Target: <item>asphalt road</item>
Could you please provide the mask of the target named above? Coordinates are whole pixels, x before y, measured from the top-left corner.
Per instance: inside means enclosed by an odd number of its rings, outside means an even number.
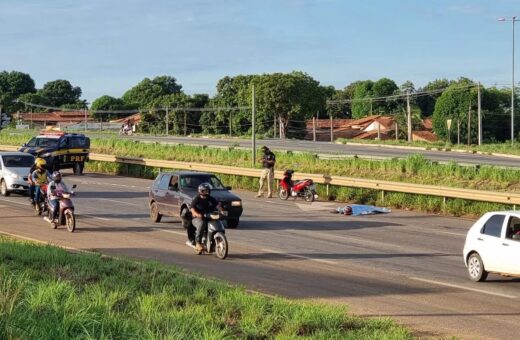
[[[339,216],[328,212],[336,204],[328,202],[305,203],[301,200],[255,199],[250,192],[237,192],[244,200],[245,211],[239,228],[227,230],[231,253],[224,262],[211,255],[196,256],[185,244],[185,233],[177,218],[167,218],[158,225],[149,221],[147,200],[149,180],[92,174],[76,177],[67,174],[64,178],[69,185],[78,184],[77,195],[74,200],[78,214],[77,231],[69,234],[63,227],[55,231],[28,207],[27,197],[0,197],[0,231],[72,248],[100,251],[104,254],[156,260],[210,276],[245,285],[251,289],[270,294],[280,294],[291,298],[316,300],[348,305],[353,313],[368,317],[389,317],[410,327],[417,336],[432,337],[456,336],[461,338],[512,339],[520,335],[520,279],[491,275],[485,283],[473,283],[467,279],[461,255],[466,232],[473,221],[396,210],[390,214],[358,217]]]
[[[473,165],[482,164],[486,164],[504,167],[520,167],[520,157],[518,158],[457,152],[436,151],[394,147],[389,147],[374,145],[350,145],[338,144],[327,142],[317,142],[298,140],[265,139],[257,141],[257,147],[264,145],[268,146],[273,150],[283,150],[302,151],[323,154],[346,155],[355,155],[365,158],[385,159],[390,158],[404,158],[411,154],[422,154],[427,158],[434,161],[443,162],[449,162],[454,161],[460,164]],[[148,142],[156,142],[176,144],[210,145],[220,147],[238,146],[244,148],[251,148],[252,143],[250,140],[238,139],[199,138],[185,137],[162,137],[140,136],[125,137],[126,138]]]

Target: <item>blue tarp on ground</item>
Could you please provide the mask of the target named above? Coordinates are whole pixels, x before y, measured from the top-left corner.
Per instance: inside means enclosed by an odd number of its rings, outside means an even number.
[[[352,209],[352,214],[350,214],[355,216],[360,215],[364,215],[382,213],[390,213],[391,211],[390,209],[382,207],[378,207],[370,205],[365,205],[351,204],[347,206],[350,206]],[[336,209],[338,213],[343,214],[344,214],[345,210],[345,207],[339,207]]]

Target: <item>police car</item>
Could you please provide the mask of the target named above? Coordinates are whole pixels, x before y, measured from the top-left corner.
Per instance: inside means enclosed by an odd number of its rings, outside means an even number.
[[[34,137],[20,148],[19,151],[26,152],[38,157],[45,159],[47,163],[47,168],[50,172],[62,169],[72,168],[76,175],[83,174],[84,164],[88,159],[90,144],[90,139],[83,134],[67,133],[56,131],[45,131]]]

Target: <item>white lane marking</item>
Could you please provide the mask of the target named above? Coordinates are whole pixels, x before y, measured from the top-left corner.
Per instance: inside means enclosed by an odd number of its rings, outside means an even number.
[[[142,204],[133,203],[122,201],[116,200],[104,198],[99,198],[106,201],[107,201],[119,203],[129,205],[140,206],[140,207],[144,205]]]
[[[26,207],[30,207],[30,204],[28,203],[24,203],[12,200],[0,198],[1,201],[3,201],[16,204],[25,206]]]
[[[291,257],[303,259],[312,261],[317,262],[335,265],[338,264],[337,262],[333,261],[320,259],[316,259],[311,257],[304,256],[295,254],[287,253],[282,252],[270,249],[261,249],[262,251],[267,252],[285,255]]]
[[[95,216],[88,214],[80,214],[82,215],[78,215],[83,217],[83,216],[91,218],[105,221],[110,221],[115,219],[108,218],[104,218]]]
[[[409,277],[409,280],[410,279],[427,283],[456,288],[480,293],[485,294],[502,297],[514,299],[515,298],[517,298],[517,296],[510,295],[492,292],[479,289],[462,286],[443,282],[425,279],[414,277]]]
[[[78,183],[85,184],[87,185],[90,184],[105,186],[110,185],[110,186],[119,187],[125,187],[141,189],[149,189],[149,185],[148,187],[144,187],[132,185],[128,185],[109,183],[100,182],[78,181]]]
[[[187,232],[181,232],[169,230],[162,229],[156,228],[152,228],[153,230],[165,232],[184,236],[188,235],[185,233]]]

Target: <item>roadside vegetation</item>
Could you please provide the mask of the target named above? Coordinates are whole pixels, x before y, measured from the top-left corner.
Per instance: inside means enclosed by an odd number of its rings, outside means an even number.
[[[227,338],[260,339],[274,338],[287,339],[295,338],[332,339],[412,339],[410,332],[387,319],[375,320],[363,319],[347,314],[345,308],[297,301],[246,292],[243,288],[232,287],[222,282],[209,280],[183,272],[176,268],[156,263],[107,258],[96,254],[84,254],[70,253],[60,248],[23,242],[0,236],[0,339],[59,339],[72,338],[95,339],[156,339],[160,338],[191,339],[222,339]]]
[[[431,185],[436,185],[492,191],[520,192],[520,173],[517,169],[501,168],[490,166],[461,166],[454,163],[440,164],[430,161],[419,155],[412,155],[405,159],[371,160],[353,158],[337,160],[329,160],[319,159],[316,155],[307,153],[277,152],[277,169],[294,169],[300,172],[342,176]],[[178,145],[165,145],[157,143],[145,143],[119,138],[92,138],[92,152],[122,156],[169,160],[246,167],[251,167],[251,155],[249,151],[231,147],[222,149],[218,148]],[[476,216],[490,210],[508,209],[512,207],[504,205],[454,199],[448,199],[444,202],[442,198],[398,193],[386,193],[383,199],[378,191],[374,190],[329,186],[318,185],[318,194],[323,198],[328,198],[343,202],[354,202],[366,204],[374,204],[405,209],[411,209],[436,213],[444,213],[459,216],[465,215]],[[160,169],[134,165],[127,165],[92,161],[87,163],[86,170],[154,179]],[[221,176],[225,182],[235,188],[250,190],[257,190],[257,179],[240,176]],[[32,135],[22,135],[0,132],[0,144],[20,145],[28,140]]]

